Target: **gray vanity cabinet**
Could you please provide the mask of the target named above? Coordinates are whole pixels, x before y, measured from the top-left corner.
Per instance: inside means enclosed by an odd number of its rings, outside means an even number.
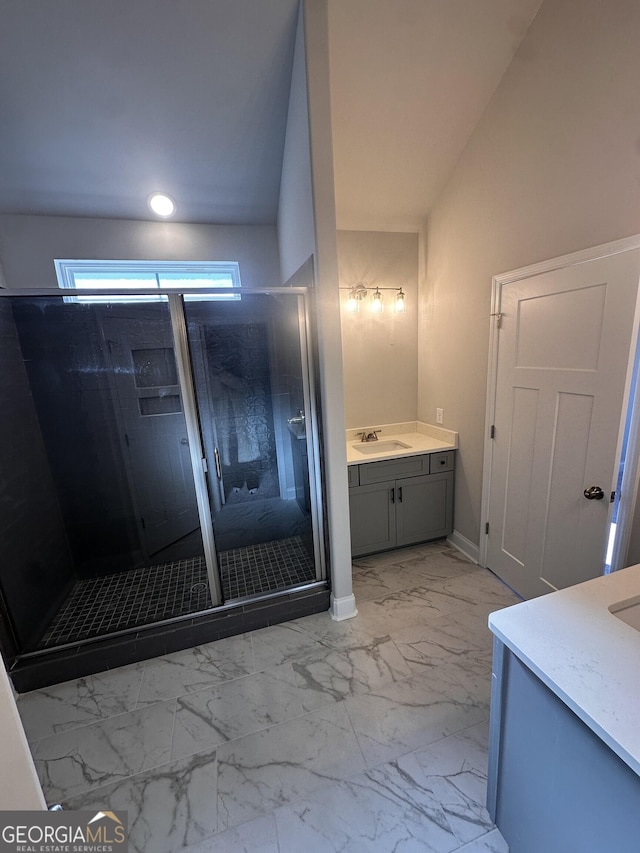
[[[444,537],[452,532],[454,451],[360,464],[349,468],[349,484],[351,537],[353,557]]]

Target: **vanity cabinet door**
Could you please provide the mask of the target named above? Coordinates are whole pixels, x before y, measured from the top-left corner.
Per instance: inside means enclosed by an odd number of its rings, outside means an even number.
[[[352,556],[356,556],[384,550],[394,547],[396,543],[395,490],[396,484],[394,480],[389,482],[354,487],[349,490]]]
[[[449,451],[397,460],[388,460],[351,466],[349,470],[349,489],[352,556],[359,556],[445,537],[453,531],[454,453]],[[383,473],[387,471],[388,479],[382,481]],[[410,472],[415,472],[415,476],[403,476]]]
[[[396,483],[396,545],[402,546],[446,536],[452,532],[453,484],[453,472],[440,473],[404,479]]]

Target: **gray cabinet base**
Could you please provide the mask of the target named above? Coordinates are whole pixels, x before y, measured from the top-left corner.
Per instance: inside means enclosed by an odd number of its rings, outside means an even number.
[[[586,725],[512,653],[497,640],[494,644],[494,668],[492,698],[488,809],[513,853],[636,853],[640,848],[640,778]]]
[[[352,556],[356,557],[446,537],[453,530],[454,451],[360,464],[349,469],[349,491]]]

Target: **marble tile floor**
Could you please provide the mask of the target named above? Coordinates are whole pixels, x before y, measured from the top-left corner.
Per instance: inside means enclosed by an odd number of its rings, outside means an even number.
[[[239,853],[407,851],[507,853],[507,846],[485,810],[491,644],[487,615],[518,600],[500,581],[442,541],[354,561],[354,585],[359,615],[338,624],[324,613],[22,695],[18,704],[48,803],[62,802],[67,808],[128,810],[132,850],[148,853]]]

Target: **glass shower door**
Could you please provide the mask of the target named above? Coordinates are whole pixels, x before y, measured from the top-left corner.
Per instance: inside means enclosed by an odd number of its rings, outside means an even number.
[[[307,429],[311,392],[306,353],[302,296],[294,293],[263,294],[242,292],[241,299],[222,302],[189,296],[184,303],[187,336],[197,403],[199,425],[205,453],[214,538],[223,599],[229,601],[264,595],[309,584],[319,579],[319,535],[313,521],[317,506],[309,475],[317,457]]]
[[[10,556],[0,574],[0,584],[21,649],[38,652],[208,610],[218,602],[209,594],[210,563],[203,541],[205,534],[199,510],[171,315],[166,301],[67,302],[63,296],[21,296],[2,299],[2,361],[8,378],[3,399],[11,411],[13,440],[0,456],[0,475],[11,488],[6,505],[2,545]]]

